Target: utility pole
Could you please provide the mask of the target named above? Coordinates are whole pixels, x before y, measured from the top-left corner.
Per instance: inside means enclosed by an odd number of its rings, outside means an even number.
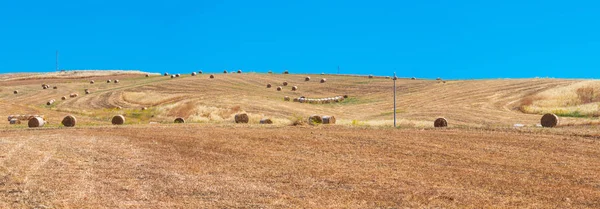
[[[56,50],[56,70],[58,73],[59,69],[59,64],[58,60],[59,52],[60,51]]]
[[[393,89],[394,93],[394,111],[393,109],[394,113],[394,125],[395,129],[397,127],[396,124],[396,82],[397,78],[396,76],[396,72],[394,72],[393,83],[394,81],[394,91]]]

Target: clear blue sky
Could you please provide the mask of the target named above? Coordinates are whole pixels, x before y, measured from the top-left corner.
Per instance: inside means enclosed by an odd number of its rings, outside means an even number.
[[[98,1],[3,1],[0,5],[0,72],[12,72],[55,71],[55,50],[60,50],[60,69],[138,69],[150,72],[188,73],[202,68],[205,72],[238,69],[261,72],[271,69],[276,73],[288,69],[293,73],[336,73],[338,64],[343,74],[366,74],[389,75],[395,70],[400,77],[485,78],[558,77],[565,78],[600,78],[600,1],[518,0],[490,1],[461,0],[433,1],[337,1],[315,0],[293,1],[176,1]]]

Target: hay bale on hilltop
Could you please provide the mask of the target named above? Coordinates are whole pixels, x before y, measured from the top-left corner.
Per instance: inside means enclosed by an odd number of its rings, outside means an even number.
[[[169,77],[174,78],[175,78],[175,75],[172,75]]]
[[[288,84],[288,82],[284,81],[282,84],[283,86],[287,86]]]
[[[203,71],[200,70],[199,72],[198,70],[198,74],[203,74]]]
[[[180,77],[182,75],[178,74],[175,74],[175,77]]]
[[[94,84],[95,82],[96,81],[92,80],[91,79],[90,84]]]
[[[149,77],[151,75],[147,74],[146,73],[145,77]]]
[[[166,73],[162,74],[165,76],[169,76],[169,73],[164,72]]]
[[[62,96],[61,99],[62,100],[66,100],[68,98],[66,96]]]
[[[318,124],[322,124],[323,122],[323,120],[321,116],[317,115],[311,115],[308,119],[308,123],[312,125]]]
[[[286,70],[282,73],[285,74],[289,74],[289,72],[290,71]]]
[[[322,78],[320,81],[320,83],[324,83],[328,80],[326,78]]]
[[[292,89],[292,91],[295,91],[299,88],[297,86],[293,86]]]
[[[13,94],[14,92],[14,94],[18,94],[18,90],[14,90]]]
[[[43,127],[45,123],[44,119],[40,117],[34,117],[30,119],[29,119],[28,123],[28,127],[32,128],[37,127]]]
[[[192,76],[196,76],[196,72],[192,72],[191,75]]]
[[[236,114],[235,117],[235,123],[248,123],[249,121],[249,116],[245,113],[239,113],[241,114]]]
[[[122,115],[117,115],[112,118],[111,123],[114,125],[120,125],[124,124],[125,120],[125,117]]]
[[[559,119],[557,115],[550,113],[548,113],[543,115],[540,122],[541,122],[542,127],[555,127],[559,125]]]
[[[333,116],[323,116],[322,119],[323,120],[323,124],[335,124],[336,122],[336,118]]]
[[[444,118],[437,118],[434,122],[434,127],[447,127],[448,124],[446,119]]]
[[[223,73],[226,74],[229,72],[226,70],[224,70]]]
[[[416,80],[416,78],[414,77],[412,77],[411,80]]]
[[[67,115],[69,116],[64,117],[62,121],[61,120],[61,124],[62,124],[66,127],[74,127],[76,125],[76,121],[77,122],[75,117],[71,115]]]
[[[185,120],[183,118],[179,117],[175,119],[174,122],[175,123],[185,123]]]
[[[269,82],[266,86],[266,88],[271,88],[272,86]]]
[[[209,79],[214,79],[215,77],[215,76],[211,74],[209,77],[211,78]]]
[[[53,104],[55,101],[56,100],[52,99],[48,101],[47,104],[48,106]]]
[[[281,85],[280,87],[279,85],[276,90],[279,91],[283,90],[282,89]]]
[[[310,81],[310,76],[306,76],[305,79],[305,81]]]
[[[265,118],[260,120],[260,124],[273,124],[273,121],[272,120],[268,118]]]
[[[369,75],[368,78],[372,79],[374,76],[373,75]]]
[[[240,70],[237,71],[238,74],[241,74],[242,72],[241,68]]]

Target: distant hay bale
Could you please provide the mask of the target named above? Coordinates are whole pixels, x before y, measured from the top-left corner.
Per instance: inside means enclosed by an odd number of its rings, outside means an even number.
[[[310,76],[306,76],[308,77],[305,77],[305,81],[310,81]]]
[[[174,78],[175,78],[175,75],[172,75],[169,77]]]
[[[550,113],[548,113],[543,115],[540,122],[541,122],[542,127],[556,127],[559,123],[559,119],[557,115]]]
[[[59,87],[55,86],[54,85],[53,89],[57,89]]]
[[[289,72],[290,71],[286,70],[282,73],[285,74],[289,74]]]
[[[120,125],[124,124],[125,120],[125,117],[121,115],[117,115],[112,118],[111,123],[114,125]]]
[[[293,86],[292,89],[292,91],[295,91],[299,88],[297,86]]]
[[[279,85],[277,88],[277,91],[281,91],[282,89],[281,85],[280,87]]]
[[[9,121],[16,116],[12,115],[9,115],[8,117],[8,121]]]
[[[85,89],[85,94],[90,94],[90,91],[87,89]]]
[[[271,88],[272,86],[269,82],[266,86],[266,88]]]
[[[301,98],[303,97],[299,98],[298,97],[298,102],[303,103],[307,102],[306,101],[306,98]]]
[[[320,83],[324,83],[328,80],[326,78],[322,78],[320,81]]]
[[[175,119],[174,122],[175,123],[185,123],[185,120],[183,118],[179,117]]]
[[[176,77],[180,77],[180,74],[175,74]]]
[[[323,122],[323,120],[321,116],[317,115],[311,115],[308,119],[308,123],[312,125],[318,124],[322,124]]]
[[[122,108],[123,107],[119,106],[114,107],[119,110],[122,109]]]
[[[44,87],[46,86],[46,85],[45,83],[40,86]]]
[[[169,76],[169,73],[164,72],[166,73],[162,74],[165,76]]]
[[[260,124],[273,124],[273,121],[272,120],[268,118],[265,118],[260,120]]]
[[[115,84],[120,82],[118,81],[120,80],[115,79],[114,82]]]
[[[15,118],[9,120],[9,124],[20,124],[21,123],[20,120],[19,120]]]
[[[434,127],[447,127],[448,124],[446,119],[444,118],[437,118],[434,122]]]
[[[437,77],[436,80],[440,81],[443,80],[439,77]]]
[[[196,76],[196,72],[192,72],[191,75],[192,76]]]
[[[141,109],[142,111],[147,110],[147,107],[142,107]]]
[[[293,102],[299,102],[299,98],[295,98],[294,97]]]
[[[73,93],[69,95],[71,98],[77,97],[79,95],[77,93]]]
[[[411,80],[416,80],[416,78],[414,77],[412,77]]]
[[[62,100],[66,100],[68,98],[66,96],[62,96],[61,99]]]
[[[56,100],[52,99],[48,101],[47,104],[48,105],[52,105],[55,101]]]
[[[213,76],[215,75],[210,74],[212,75],[208,76],[212,79],[216,78]]]
[[[290,97],[288,96],[284,96],[284,101],[290,101]]]
[[[90,84],[94,84],[95,82],[96,81],[92,80],[91,79]]]
[[[18,94],[18,90],[14,90],[14,94]]]
[[[109,83],[113,82],[110,80],[105,81],[108,83]]]
[[[288,84],[288,82],[284,81],[282,84],[283,86],[287,86]]]
[[[74,127],[76,125],[76,121],[77,122],[75,117],[71,115],[67,115],[69,116],[64,117],[61,123],[66,127]]]
[[[47,89],[49,87],[45,86],[43,86],[42,85],[43,89]]]
[[[333,116],[323,116],[322,119],[323,120],[323,124],[335,124],[336,122],[336,118]]]
[[[226,70],[224,70],[223,73],[226,74],[229,72]]]
[[[235,117],[235,123],[248,123],[249,119],[248,115],[245,113],[239,113],[241,114],[236,114]]]
[[[28,123],[28,127],[32,128],[36,127],[40,127],[44,126],[45,122],[43,118],[39,117],[31,117],[33,118],[29,119]]]
[[[369,75],[368,78],[373,78],[373,75]]]
[[[147,74],[146,73],[145,77],[149,77],[151,75]]]
[[[343,95],[343,98],[348,98],[348,95]]]
[[[237,71],[238,74],[241,74],[242,72],[241,68],[240,70]]]
[[[197,73],[199,74],[203,74],[203,72],[201,70]]]

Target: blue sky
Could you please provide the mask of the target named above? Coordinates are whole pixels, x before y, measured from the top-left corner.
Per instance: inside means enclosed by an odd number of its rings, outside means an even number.
[[[293,73],[336,73],[339,65],[343,74],[364,74],[391,75],[395,70],[400,77],[445,78],[521,78],[525,77],[600,78],[600,8],[600,1],[562,1],[554,0],[538,1],[516,0],[494,1],[458,0],[450,1],[325,1],[321,0],[287,1],[121,1],[109,0],[105,1],[7,1],[0,3],[0,72],[42,72],[55,71],[55,51],[60,50],[60,69],[137,69],[150,72],[187,73],[201,69],[205,72],[240,69],[247,71],[265,72],[271,70],[278,72],[288,69]]]

